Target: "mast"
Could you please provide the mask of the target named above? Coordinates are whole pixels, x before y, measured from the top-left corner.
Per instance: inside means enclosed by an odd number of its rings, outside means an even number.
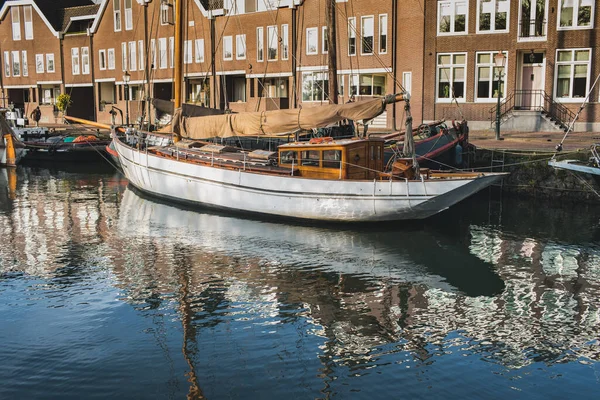
[[[335,10],[336,0],[326,0],[326,17],[327,35],[328,53],[329,97],[329,104],[338,104],[337,64],[336,41],[336,31]]]
[[[150,46],[148,35],[148,4],[153,0],[144,0],[143,6],[144,8],[144,24],[145,56],[145,64],[146,86],[145,93],[147,113],[148,125],[147,124],[148,131],[150,131],[151,125],[150,85],[150,70],[149,65],[151,61],[150,60],[151,55],[149,50]],[[141,122],[143,125],[143,118]]]
[[[175,22],[174,45],[174,108],[176,109],[181,107],[182,103],[182,79],[183,73],[182,47],[183,43],[182,36],[183,6],[182,4],[184,0],[175,0]]]

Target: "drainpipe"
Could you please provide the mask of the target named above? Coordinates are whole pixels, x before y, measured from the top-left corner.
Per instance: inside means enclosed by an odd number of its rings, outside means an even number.
[[[217,89],[216,63],[215,60],[216,51],[215,46],[215,37],[216,25],[215,16],[211,15],[210,26],[210,32],[211,54],[211,66],[213,82],[212,94],[213,100],[213,105],[215,109],[218,108],[216,95]]]
[[[392,38],[391,42],[392,46],[392,62],[393,80],[394,88],[395,90],[397,79],[397,49],[396,45],[397,41],[397,22],[398,4],[398,0],[392,0]],[[392,109],[392,130],[397,131],[396,119],[397,117],[397,107],[394,102]]]

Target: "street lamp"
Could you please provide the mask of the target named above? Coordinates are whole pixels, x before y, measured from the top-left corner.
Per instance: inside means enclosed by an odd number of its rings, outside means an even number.
[[[129,126],[129,85],[130,77],[131,77],[128,71],[125,71],[124,76],[123,74],[124,88],[124,98],[126,102],[126,125]]]
[[[501,140],[500,135],[500,129],[501,107],[501,87],[502,77],[504,76],[503,71],[505,64],[506,58],[500,50],[495,57],[495,66],[497,70],[498,75],[497,80],[497,102],[496,117],[496,121],[495,140]]]

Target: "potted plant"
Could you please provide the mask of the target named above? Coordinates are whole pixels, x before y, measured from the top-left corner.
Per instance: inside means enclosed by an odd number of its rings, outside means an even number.
[[[68,107],[72,104],[71,100],[71,96],[69,94],[63,93],[58,96],[56,100],[56,106],[57,110],[63,113],[63,115],[66,115]]]

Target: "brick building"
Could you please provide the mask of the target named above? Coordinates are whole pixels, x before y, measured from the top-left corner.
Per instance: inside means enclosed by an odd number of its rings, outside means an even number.
[[[358,100],[400,91],[402,85],[411,93],[412,113],[416,124],[424,121],[466,118],[474,128],[490,128],[499,94],[503,103],[503,129],[516,128],[534,122],[532,129],[548,129],[548,115],[553,112],[566,120],[573,117],[600,71],[596,7],[594,0],[474,0],[374,1],[335,0],[336,52],[339,102],[348,102],[351,96]],[[27,110],[38,103],[52,105],[52,96],[65,91],[72,94],[77,107],[68,113],[109,123],[113,106],[129,115],[131,123],[140,119],[150,97],[166,100],[173,98],[174,36],[174,0],[103,0],[97,7],[84,0],[71,0],[60,12],[48,6],[48,0],[10,0],[0,11],[2,87],[10,102]],[[329,89],[326,2],[318,0],[190,0],[185,2],[183,33],[183,101],[232,111],[253,111],[317,106],[330,101]],[[595,88],[581,115],[577,129],[596,129],[600,127],[599,89]],[[405,113],[404,104],[391,105],[372,125],[382,129],[402,129]],[[498,69],[494,67],[494,57],[500,50],[507,59],[498,85]],[[41,53],[39,73],[24,75],[22,69],[32,64]],[[33,24],[36,41],[25,39],[25,24]],[[26,52],[27,64],[20,61],[18,76],[15,64]],[[23,37],[15,38],[17,20]],[[126,94],[124,76],[130,78]],[[50,60],[54,71],[47,69]]]

